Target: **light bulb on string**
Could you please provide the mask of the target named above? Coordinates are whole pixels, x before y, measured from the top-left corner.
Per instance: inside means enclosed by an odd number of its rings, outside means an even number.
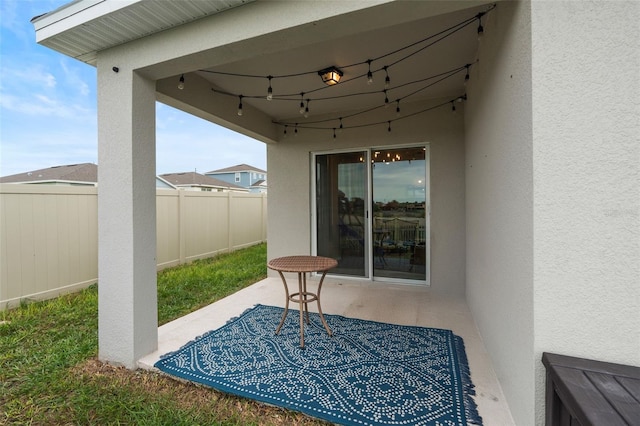
[[[477,27],[478,40],[480,40],[484,34],[484,28],[483,28],[481,19],[484,14],[485,13],[480,13],[477,15],[478,21],[478,29]]]
[[[385,95],[384,103],[385,103],[384,105],[386,109],[389,105],[389,100],[387,95],[387,91],[386,89],[383,91]]]
[[[452,109],[451,107],[452,113],[454,113],[456,112],[456,110],[455,104],[452,100],[451,103]]]
[[[239,103],[237,113],[238,116],[242,116],[243,114],[243,106],[242,101],[243,95],[239,95]]]
[[[267,95],[266,99],[270,101],[273,99],[273,92],[271,84],[272,76],[268,76],[269,84],[268,88]]]
[[[294,129],[294,137],[298,135],[298,123],[296,123]]]
[[[388,132],[391,132],[391,121],[388,121]]]
[[[371,64],[372,60],[367,60],[368,67],[367,80],[367,84],[369,84],[369,85],[373,83],[373,75],[371,69]]]
[[[388,72],[388,67],[386,66],[384,66],[384,70],[386,74],[384,87],[387,89],[390,87],[390,78]]]
[[[284,136],[286,139],[287,135],[287,131],[288,125],[284,125]]]
[[[396,115],[399,116],[400,116],[401,113],[400,108],[400,101],[399,99],[395,102],[397,102],[396,111]]]
[[[336,139],[337,137],[336,132],[336,128],[333,128],[333,138]]]
[[[305,107],[303,97],[304,99],[304,92],[301,92],[300,95],[301,96],[300,105],[299,113],[302,115],[305,113]]]
[[[465,87],[470,79],[469,70],[470,65],[468,64],[464,67],[466,67],[466,72],[464,80]]]
[[[304,117],[307,118],[309,117],[309,105],[310,99],[307,99],[306,102],[306,106],[304,110]]]
[[[178,86],[177,86],[179,90],[183,90],[185,85],[184,86],[185,81],[184,74],[182,74],[179,80],[179,82]]]
[[[338,133],[341,133],[343,129],[343,120],[341,116],[339,119],[340,124],[339,125]]]

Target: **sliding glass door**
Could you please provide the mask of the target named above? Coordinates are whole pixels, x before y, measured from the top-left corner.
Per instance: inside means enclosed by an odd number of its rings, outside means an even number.
[[[367,184],[366,151],[320,155],[315,157],[316,241],[317,254],[338,259],[338,265],[331,273],[364,277],[368,277],[368,267],[367,258],[368,246],[367,231],[368,227],[365,206],[367,198]]]
[[[429,262],[428,217],[429,206],[428,163],[428,154],[426,146],[418,146],[338,153],[318,154],[314,155],[315,197],[315,245],[317,254],[338,259],[338,266],[332,273],[373,279],[427,283]]]
[[[372,219],[374,260],[373,265],[373,276],[378,277],[424,281],[426,277],[427,240],[426,235],[426,214],[427,198],[425,147],[416,148],[388,149],[374,151],[372,157]]]

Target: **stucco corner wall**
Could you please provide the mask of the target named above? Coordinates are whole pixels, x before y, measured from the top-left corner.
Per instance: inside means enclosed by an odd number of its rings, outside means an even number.
[[[500,2],[495,10],[488,15],[484,24],[485,34],[480,42],[478,64],[473,67],[468,88],[467,114],[465,118],[466,132],[466,217],[467,237],[466,288],[467,300],[509,404],[515,423],[522,426],[534,424],[534,381],[535,362],[533,354],[533,203],[531,103],[530,4],[525,2]]]
[[[636,1],[614,2],[532,2],[533,67],[535,218],[535,349],[537,358],[545,351],[626,364],[640,365],[640,85],[640,36],[637,29],[640,18],[640,3]],[[543,368],[538,362],[537,413],[540,422],[544,403]]]

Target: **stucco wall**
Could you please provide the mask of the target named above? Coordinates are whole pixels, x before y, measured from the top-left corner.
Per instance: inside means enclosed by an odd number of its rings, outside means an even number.
[[[464,208],[464,135],[462,106],[457,114],[452,114],[448,106],[411,118],[394,122],[392,133],[387,132],[386,125],[361,129],[345,130],[334,140],[330,131],[301,130],[298,136],[285,138],[267,146],[269,178],[268,221],[269,237],[268,258],[299,253],[311,253],[310,157],[312,152],[356,148],[365,148],[398,144],[429,143],[431,158],[431,266],[431,287],[433,291],[460,296],[464,294],[465,265]],[[403,113],[407,114],[413,109],[418,110],[426,104],[414,105],[403,105]]]
[[[535,212],[534,243],[535,350],[536,360],[546,351],[640,366],[640,37],[638,32],[640,2],[532,2],[533,64],[534,203]],[[543,368],[538,361],[537,407],[538,421],[542,423],[543,389]]]
[[[490,356],[517,425],[524,426],[533,424],[534,402],[533,263],[533,197],[531,107],[530,8],[529,3],[501,2],[484,23],[485,31],[479,50],[479,63],[472,70],[468,91],[467,114],[465,118],[466,132],[466,212],[467,240],[466,288],[467,300]]]

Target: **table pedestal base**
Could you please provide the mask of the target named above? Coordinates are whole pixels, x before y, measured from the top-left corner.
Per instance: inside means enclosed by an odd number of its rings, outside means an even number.
[[[287,282],[282,272],[278,271],[284,285],[286,296],[286,300],[285,309],[282,316],[281,321],[277,328],[275,333],[279,334],[281,328],[285,320],[288,313],[289,301],[299,304],[300,320],[300,347],[304,349],[304,325],[306,316],[306,323],[309,324],[309,320],[308,303],[316,301],[320,318],[329,336],[332,336],[332,332],[329,327],[323,315],[320,302],[320,295],[322,284],[326,274],[324,270],[318,286],[317,294],[313,293],[307,291],[306,280],[306,274],[303,272],[298,272],[298,292],[289,294]]]

